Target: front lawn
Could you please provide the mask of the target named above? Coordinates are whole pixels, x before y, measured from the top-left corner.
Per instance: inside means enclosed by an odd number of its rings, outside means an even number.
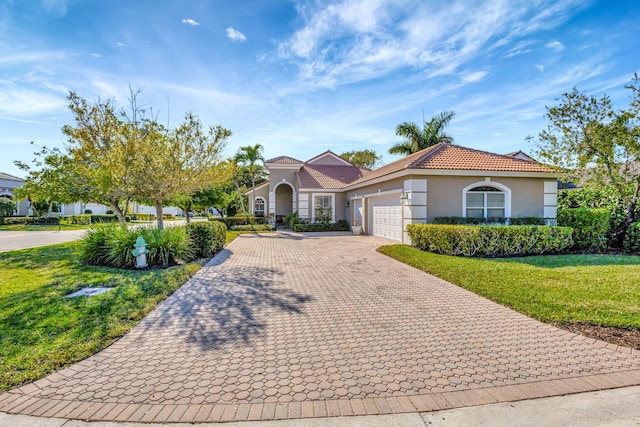
[[[130,329],[159,303],[165,299],[201,268],[202,262],[195,262],[162,270],[136,271],[81,265],[78,260],[80,241],[58,245],[0,253],[0,392],[40,378],[51,372],[62,368],[94,354],[112,343]],[[86,286],[93,287],[116,287],[111,291],[92,297],[66,298],[64,296]]]
[[[455,257],[424,252],[404,245],[379,247],[379,252],[424,271],[544,322],[570,326],[585,324],[625,329],[640,333],[640,256],[603,255],[573,255],[541,256],[501,259],[486,259]]]

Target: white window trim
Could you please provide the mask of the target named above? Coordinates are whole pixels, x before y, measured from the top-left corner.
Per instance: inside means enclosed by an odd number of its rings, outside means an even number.
[[[261,196],[257,196],[253,202],[252,209],[252,215],[255,216],[256,214],[256,202],[257,204],[258,200],[261,200],[264,207],[263,208],[263,215],[266,216],[267,212],[267,205],[266,200],[265,198]]]
[[[316,196],[330,196],[331,198],[332,220],[332,222],[335,222],[335,193],[312,193],[311,198],[311,221],[315,223],[315,200]]]
[[[474,183],[467,186],[462,190],[462,217],[466,217],[467,206],[466,205],[466,196],[468,191],[476,187],[484,186],[487,187],[493,187],[502,191],[505,193],[505,217],[510,219],[511,215],[511,196],[512,192],[510,188],[500,183],[492,181],[485,181],[487,180]]]

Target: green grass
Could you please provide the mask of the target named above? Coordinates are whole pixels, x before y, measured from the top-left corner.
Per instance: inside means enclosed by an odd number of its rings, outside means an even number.
[[[0,253],[0,392],[42,377],[49,373],[92,355],[109,345],[125,333],[160,302],[167,298],[201,267],[201,263],[192,263],[163,270],[134,271],[82,265],[78,261],[80,241],[59,245]],[[86,286],[96,287],[100,286],[115,287],[115,290],[94,297],[65,298],[66,295]]]
[[[55,231],[59,230],[58,225],[24,225],[16,224],[14,225],[0,225],[0,231],[50,231],[54,230]],[[91,227],[91,225],[67,224],[62,224],[60,227],[61,230],[78,230],[87,229]]]
[[[450,282],[543,322],[563,324],[581,322],[597,325],[640,330],[640,256],[603,255],[572,255],[542,256],[502,259],[486,259],[455,257],[424,252],[404,245],[379,247],[379,252]]]

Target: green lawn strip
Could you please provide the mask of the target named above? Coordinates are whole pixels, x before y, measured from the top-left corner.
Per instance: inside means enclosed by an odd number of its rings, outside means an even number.
[[[404,245],[381,246],[378,251],[395,259],[429,273],[529,316],[548,323],[569,323],[582,322],[596,325],[640,330],[640,256],[602,255],[572,255],[542,256],[502,259],[487,259],[455,257],[424,252]]]
[[[91,225],[69,224],[62,224],[59,229],[59,225],[29,225],[15,224],[13,225],[0,225],[0,231],[56,231],[60,229],[63,230],[80,230],[87,229],[92,227]]]
[[[202,262],[195,262],[162,270],[136,271],[82,265],[77,261],[80,241],[53,246],[0,253],[0,392],[40,378],[51,372],[62,368],[94,354],[112,343],[130,329],[159,303],[165,299],[201,268]],[[66,295],[86,286],[116,287],[113,291],[91,297],[65,298]]]

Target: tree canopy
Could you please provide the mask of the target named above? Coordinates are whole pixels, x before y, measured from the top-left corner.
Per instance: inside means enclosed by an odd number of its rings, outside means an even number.
[[[546,118],[550,121],[548,127],[540,133],[537,156],[540,160],[548,162],[559,167],[559,173],[564,180],[582,181],[585,187],[598,188],[609,187],[626,206],[627,218],[618,233],[618,244],[622,241],[630,224],[638,220],[638,198],[640,194],[640,81],[636,74],[630,84],[626,86],[631,92],[631,100],[627,109],[615,110],[611,100],[606,94],[600,97],[584,94],[576,88],[560,96],[558,105],[547,108]]]
[[[211,127],[205,130],[199,118],[191,113],[186,113],[183,122],[176,128],[164,127],[137,105],[139,91],[130,90],[131,109],[129,113],[117,107],[112,100],[99,100],[92,105],[72,91],[67,98],[75,123],[63,127],[62,131],[69,138],[65,150],[43,150],[37,163],[39,170],[30,170],[24,192],[40,196],[47,193],[56,200],[65,203],[81,201],[108,205],[118,216],[122,224],[126,221],[124,207],[131,201],[150,203],[156,207],[158,228],[163,228],[162,207],[166,201],[183,199],[196,192],[213,186],[227,178],[228,168],[221,167],[221,153],[231,132],[221,126]]]
[[[339,155],[344,159],[348,161],[357,166],[365,168],[372,169],[378,165],[382,159],[375,151],[367,149],[363,150],[357,150],[345,152]]]
[[[403,122],[396,127],[396,135],[404,137],[404,141],[396,144],[389,149],[389,154],[395,154],[408,155],[419,151],[442,142],[449,143],[453,143],[453,137],[444,132],[445,128],[455,116],[455,113],[451,111],[444,111],[434,116],[428,122],[424,122],[422,129],[416,124],[412,122]]]

